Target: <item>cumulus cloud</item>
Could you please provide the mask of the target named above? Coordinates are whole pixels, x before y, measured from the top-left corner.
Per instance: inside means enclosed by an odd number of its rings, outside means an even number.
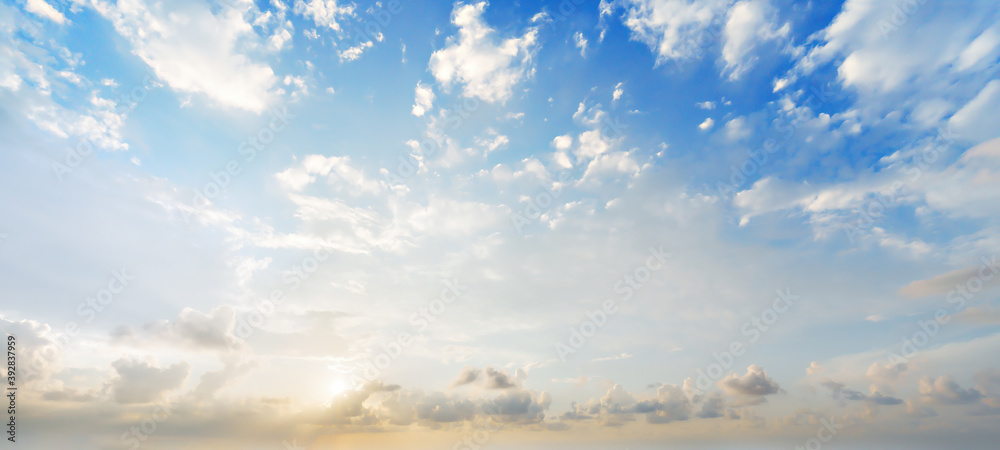
[[[680,62],[700,57],[705,51],[704,36],[711,36],[710,27],[716,26],[729,4],[729,0],[629,0],[624,3],[626,9],[625,24],[631,31],[633,39],[644,43],[649,46],[656,56],[657,65],[673,60]]]
[[[634,416],[644,417],[648,424],[662,424],[688,420],[693,414],[694,404],[679,386],[666,384],[660,385],[654,396],[638,397],[617,384],[612,386],[602,398],[582,404],[572,404],[571,410],[561,416],[564,421],[592,420],[606,426],[620,426],[627,422],[634,420]],[[699,417],[712,418],[722,416],[719,410],[723,407],[720,402],[716,402],[717,397],[713,397],[710,401],[702,405],[702,409],[698,412]]]
[[[906,363],[899,363],[889,362],[883,363],[875,362],[866,370],[866,378],[876,385],[890,390],[900,376],[908,367]]]
[[[6,23],[16,25],[0,27],[0,87],[7,96],[3,107],[13,115],[24,118],[37,128],[57,138],[79,140],[73,145],[83,152],[93,147],[111,151],[128,150],[129,146],[122,136],[126,113],[122,105],[105,97],[100,91],[90,89],[90,81],[77,69],[81,62],[80,57],[53,40],[40,45],[39,37],[31,37],[43,26],[28,15],[22,14],[12,7],[0,11],[6,19]],[[158,86],[155,79],[148,79],[137,89],[148,90]],[[78,98],[74,105],[68,105],[62,99],[69,97]],[[65,172],[59,171],[56,176],[63,178]]]
[[[808,76],[826,64],[834,64],[841,84],[856,91],[858,98],[855,109],[865,123],[877,123],[888,113],[895,111],[906,114],[914,125],[930,128],[941,126],[940,120],[955,112],[955,105],[968,104],[969,110],[953,121],[972,142],[980,142],[991,137],[991,131],[997,129],[994,118],[973,115],[976,110],[996,103],[996,90],[990,78],[970,69],[983,66],[1000,55],[994,18],[999,11],[997,3],[977,3],[960,11],[943,4],[918,2],[903,10],[896,2],[889,0],[848,0],[829,26],[815,34],[815,44],[800,53],[794,70],[786,77],[781,78],[783,87],[801,76]]]
[[[707,395],[702,402],[700,410],[696,414],[697,417],[702,418],[718,418],[723,417],[726,412],[725,407],[725,403],[720,394],[714,392]]]
[[[341,61],[355,61],[361,57],[365,50],[372,48],[374,46],[374,42],[369,40],[359,43],[355,46],[349,47],[343,50],[338,50],[338,56]]]
[[[956,218],[966,217],[979,218],[1000,213],[1000,195],[1000,139],[994,139],[967,150],[962,156],[948,166],[918,169],[915,160],[922,157],[926,148],[919,148],[903,162],[890,164],[886,169],[873,174],[863,174],[852,180],[830,184],[792,183],[769,176],[759,179],[748,189],[738,192],[732,203],[744,212],[740,222],[746,224],[753,216],[795,208],[809,215],[817,238],[825,238],[834,232],[848,232],[852,241],[862,241],[869,238],[878,245],[907,252],[917,256],[926,254],[933,249],[930,245],[918,239],[906,239],[878,226],[859,227],[857,214],[851,214],[878,202],[879,196],[891,196],[894,200],[885,208],[909,205],[943,213]],[[962,274],[956,273],[935,281],[916,283],[903,289],[900,293],[907,296],[922,296],[936,291],[930,288]]]
[[[592,182],[601,175],[610,174],[614,176],[624,175],[634,177],[638,175],[641,169],[640,164],[636,161],[631,152],[624,151],[596,155],[589,163],[585,171],[580,180],[580,184]]]
[[[357,389],[336,395],[329,408],[315,415],[323,423],[365,425],[389,424],[400,425],[419,424],[432,428],[440,428],[442,424],[457,424],[492,418],[506,423],[511,426],[535,424],[542,421],[551,403],[551,397],[548,393],[514,389],[505,390],[498,396],[491,398],[469,398],[437,392],[425,393],[419,390],[407,390],[394,385],[385,385],[379,382],[372,382]]]
[[[569,134],[565,134],[554,138],[550,144],[556,149],[552,156],[552,161],[559,167],[565,169],[572,168],[574,164],[568,151],[573,144],[573,136]]]
[[[526,379],[526,373],[521,369],[517,369],[514,375],[505,370],[497,369],[487,366],[482,370],[469,366],[465,366],[456,378],[451,384],[452,387],[465,386],[480,381],[483,387],[487,389],[506,389],[515,388],[519,386],[518,380]]]
[[[451,384],[452,387],[462,386],[473,383],[478,380],[482,372],[480,369],[470,366],[465,366],[461,371],[454,381]]]
[[[59,24],[65,24],[67,21],[66,17],[59,11],[44,0],[27,0],[25,6],[27,11],[45,18]]]
[[[260,112],[268,106],[272,94],[271,89],[278,79],[269,65],[254,61],[242,51],[245,41],[258,42],[259,37],[240,11],[234,8],[224,8],[213,14],[207,5],[189,3],[148,3],[139,0],[128,4],[114,4],[97,1],[94,6],[100,14],[112,22],[115,28],[130,44],[134,53],[154,70],[157,76],[173,89],[185,93],[195,93],[205,95],[220,106]]]
[[[353,424],[361,425],[375,417],[375,411],[365,404],[373,395],[385,392],[394,392],[401,388],[397,385],[387,385],[378,381],[370,381],[355,389],[346,390],[334,396],[327,408],[317,414],[317,423],[342,425]]]
[[[514,377],[504,370],[499,370],[488,366],[484,369],[484,373],[486,380],[486,387],[492,389],[505,389],[517,387],[517,384]]]
[[[435,96],[433,91],[430,86],[425,87],[419,82],[418,82],[415,89],[415,99],[411,112],[414,116],[421,117],[431,109]]]
[[[453,398],[439,392],[434,392],[423,397],[416,403],[415,412],[415,419],[422,422],[441,423],[449,423],[470,420],[475,417],[477,408],[475,403],[467,399],[463,399]]]
[[[54,330],[48,325],[37,321],[24,319],[15,321],[0,316],[0,326],[10,335],[16,336],[21,349],[19,351],[19,375],[24,383],[44,382],[63,368],[63,353],[74,337],[68,334],[63,330]]]
[[[158,367],[147,361],[141,361],[133,359],[119,359],[111,364],[118,376],[110,382],[110,389],[113,400],[118,403],[146,403],[153,402],[169,391],[180,388],[190,373],[191,366],[186,362],[179,362],[167,367]]]
[[[328,157],[321,155],[307,155],[299,164],[276,174],[275,178],[285,187],[293,191],[301,191],[307,186],[315,182],[318,176],[326,177],[329,184],[333,186],[339,191],[343,191],[355,196],[363,194],[377,194],[383,191],[385,187],[383,182],[369,177],[361,170],[353,166],[350,156],[341,157],[333,156]]]
[[[504,416],[516,419],[519,423],[533,423],[541,421],[545,416],[544,412],[551,406],[551,396],[546,392],[536,393],[524,390],[510,390],[491,400],[485,402],[484,407],[488,415]]]
[[[747,373],[742,376],[736,374],[732,374],[719,381],[718,384],[725,392],[732,395],[753,396],[759,397],[778,393],[782,391],[777,383],[772,379],[768,375],[764,369],[757,365],[753,364],[747,368]]]
[[[768,41],[786,37],[790,31],[789,24],[779,27],[775,24],[777,11],[773,8],[768,0],[744,0],[737,3],[730,8],[725,26],[723,31],[724,43],[722,51],[722,58],[725,63],[725,71],[729,73],[728,78],[732,80],[736,80],[749,69],[757,58],[751,54],[755,48]]]
[[[918,390],[923,396],[925,402],[944,405],[953,405],[978,403],[983,397],[983,393],[975,388],[962,389],[950,375],[943,375],[936,378],[925,376],[920,379],[918,383]]]
[[[845,385],[841,383],[836,382],[832,380],[824,378],[820,384],[824,387],[830,390],[834,398],[839,398],[840,392],[844,389]]]
[[[430,198],[426,206],[415,206],[406,210],[400,220],[405,221],[414,229],[423,233],[463,235],[476,233],[504,218],[504,209],[483,203],[462,201],[440,198]]]
[[[439,83],[446,88],[456,83],[462,85],[462,96],[475,97],[487,102],[504,102],[512,95],[513,87],[533,73],[532,58],[538,49],[537,38],[537,29],[533,28],[520,37],[503,39],[496,43],[495,32],[482,17],[487,3],[481,2],[474,4],[457,4],[452,14],[452,23],[459,28],[458,36],[449,38],[446,46],[430,55],[429,69]]]
[[[578,32],[574,33],[573,37],[575,45],[580,51],[581,57],[586,57],[588,46],[588,40],[584,37],[583,33],[578,31]]]
[[[158,321],[145,325],[145,330],[153,337],[160,342],[185,347],[190,349],[216,351],[240,351],[243,347],[245,342],[233,335],[234,327],[236,323],[235,311],[231,306],[224,305],[215,308],[207,314],[203,313],[192,308],[184,308],[174,321]],[[118,342],[133,341],[136,336],[132,331],[124,328],[118,328],[113,335]]]
[[[250,372],[257,364],[253,362],[241,362],[237,360],[231,359],[225,361],[224,367],[218,370],[205,372],[201,375],[199,383],[192,392],[193,397],[202,400],[210,400],[217,392],[231,384],[236,380]]]
[[[335,31],[341,31],[341,26],[339,21],[343,18],[353,16],[355,11],[354,4],[342,5],[338,5],[338,0],[296,0],[294,7],[294,12],[301,15],[306,18],[311,18],[317,26],[326,27]]]
[[[483,154],[487,156],[491,153],[508,145],[510,141],[508,136],[498,133],[491,128],[487,130],[488,134],[493,138],[483,137],[476,138],[475,143],[484,150]]]
[[[903,400],[890,396],[884,394],[873,387],[871,394],[865,394],[859,391],[845,388],[845,385],[825,378],[820,384],[830,390],[833,398],[856,401],[866,401],[873,404],[879,405],[890,406],[902,404]]]
[[[558,136],[553,139],[552,144],[556,149],[560,150],[564,150],[569,149],[573,142],[573,137],[568,134],[564,135]]]

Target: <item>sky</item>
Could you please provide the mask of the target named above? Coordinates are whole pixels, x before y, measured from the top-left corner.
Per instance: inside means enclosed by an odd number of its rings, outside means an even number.
[[[15,436],[20,448],[153,449],[499,449],[996,448],[1000,411],[1000,3],[992,1],[584,0],[462,2],[406,0],[9,0],[0,5],[0,324],[16,361]]]

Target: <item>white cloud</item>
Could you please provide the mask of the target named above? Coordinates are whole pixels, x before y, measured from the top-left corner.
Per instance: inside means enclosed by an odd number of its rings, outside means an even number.
[[[1000,41],[1000,26],[995,26],[986,30],[976,38],[963,50],[959,56],[956,69],[960,71],[967,70],[976,66],[981,62],[987,60],[988,57],[995,54]]]
[[[611,174],[616,180],[621,175],[627,175],[631,177],[638,175],[641,168],[630,152],[622,151],[598,155],[588,164],[585,172],[580,181],[581,184],[595,181],[595,177],[606,174]]]
[[[415,100],[411,112],[414,116],[421,117],[431,108],[435,95],[431,87],[424,87],[419,81],[415,88]]]
[[[620,82],[615,86],[613,93],[613,99],[611,100],[616,101],[620,99],[624,92],[622,87],[624,83]]]
[[[793,209],[808,214],[817,238],[823,237],[830,231],[858,233],[863,237],[869,236],[882,246],[910,250],[916,253],[926,253],[930,247],[918,239],[908,240],[877,226],[858,227],[859,217],[852,213],[867,207],[891,208],[906,205],[943,213],[958,218],[982,218],[1000,214],[1000,157],[1000,138],[979,145],[967,151],[952,164],[944,167],[921,167],[917,164],[925,158],[925,152],[915,152],[898,161],[894,160],[889,167],[874,174],[860,176],[853,180],[825,185],[787,182],[771,177],[764,177],[736,195],[733,204],[742,211],[741,225],[747,223],[751,217],[771,212]],[[885,213],[878,213],[874,219],[882,218]],[[879,197],[892,199],[887,202]]]
[[[763,368],[753,363],[747,369],[747,373],[742,376],[735,374],[731,374],[718,382],[718,385],[731,395],[756,396],[764,396],[778,393],[782,390],[777,383],[769,376]]]
[[[371,40],[359,43],[355,47],[350,47],[345,50],[338,50],[338,56],[341,61],[354,61],[361,57],[365,50],[373,47],[374,43]]]
[[[791,80],[788,78],[778,78],[773,81],[773,87],[772,92],[776,93],[782,90],[790,84]]]
[[[457,236],[474,234],[486,228],[491,227],[505,219],[504,209],[483,203],[468,201],[462,201],[433,197],[428,200],[427,206],[416,206],[406,209],[398,219],[405,223],[415,231],[426,234],[439,235],[452,235]]]
[[[543,10],[536,14],[531,18],[531,23],[539,23],[539,22],[543,23],[552,22],[551,16],[547,12]]]
[[[58,24],[64,24],[68,21],[65,16],[44,0],[27,0],[25,7],[27,11],[46,18]]]
[[[359,195],[365,193],[376,194],[384,190],[384,183],[370,178],[362,171],[352,166],[350,157],[326,157],[322,155],[307,155],[299,166],[290,168],[276,174],[275,178],[285,187],[293,191],[301,191],[307,186],[315,181],[317,175],[327,177],[330,184],[340,190],[345,190],[353,195]]]
[[[569,134],[565,134],[554,138],[550,144],[557,149],[553,156],[553,160],[559,167],[568,169],[573,167],[573,163],[570,158],[568,151],[573,146],[573,137]]]
[[[736,141],[747,138],[752,134],[752,130],[748,124],[745,116],[739,116],[725,123],[725,130],[726,136],[729,140]]]
[[[274,51],[281,51],[292,39],[292,34],[289,27],[287,28],[279,28],[268,40],[269,47]]]
[[[989,18],[1000,12],[1000,4],[993,2],[976,2],[961,10],[931,2],[917,2],[912,9],[905,11],[893,0],[848,0],[830,25],[816,34],[816,45],[802,51],[794,69],[787,76],[778,78],[786,86],[800,77],[807,77],[820,66],[831,64],[836,66],[839,80],[844,87],[851,88],[857,93],[856,107],[863,122],[876,123],[895,110],[912,119],[915,125],[929,128],[938,127],[941,123],[929,123],[927,114],[914,117],[907,115],[929,101],[936,101],[938,105],[961,105],[973,98],[994,78],[986,72],[970,70],[1000,56],[998,27]],[[950,111],[935,111],[937,117],[945,117]]]
[[[975,142],[984,142],[1000,135],[1000,116],[996,115],[1000,108],[1000,80],[992,80],[971,100],[953,115],[949,120],[952,130],[962,137]]]
[[[702,123],[698,125],[698,128],[703,131],[707,131],[713,127],[715,122],[712,118],[706,118]]]
[[[338,21],[340,18],[353,16],[356,8],[352,5],[339,6],[337,0],[296,0],[294,7],[294,12],[308,18],[312,18],[316,26],[326,27],[335,31],[340,31],[341,27]]]
[[[626,6],[625,24],[632,32],[632,38],[648,45],[656,56],[657,66],[673,59],[679,62],[700,57],[706,50],[703,35],[725,10],[730,0],[628,0],[624,2]]]
[[[775,23],[777,13],[767,0],[744,0],[733,5],[729,11],[728,18],[723,31],[724,43],[722,51],[722,58],[726,66],[725,70],[729,72],[729,80],[736,80],[743,73],[749,69],[757,58],[751,55],[752,51],[762,43],[787,36],[790,30],[788,25],[778,28]]]
[[[929,376],[922,377],[919,381],[919,392],[924,396],[925,400],[932,403],[948,405],[978,403],[983,397],[983,393],[975,388],[964,389],[959,386],[950,375],[943,375],[935,379]]]
[[[147,361],[140,361],[132,359],[120,359],[111,364],[119,376],[110,385],[112,397],[118,403],[146,403],[153,402],[167,392],[181,387],[189,375],[191,368],[190,364],[182,361],[165,368],[160,368]]]
[[[484,155],[487,155],[492,152],[506,146],[509,142],[508,136],[496,133],[494,130],[489,130],[493,137],[492,139],[484,138],[477,138],[475,143],[484,149]]]
[[[487,102],[505,102],[512,94],[513,87],[526,77],[533,73],[532,58],[537,49],[537,29],[531,28],[521,37],[502,40],[499,44],[494,44],[496,31],[489,27],[482,16],[487,3],[482,2],[472,5],[457,4],[452,14],[452,23],[459,28],[457,37],[450,37],[445,48],[435,51],[429,60],[429,70],[445,88],[457,83],[462,85],[464,97],[476,97]]]
[[[579,144],[574,153],[580,159],[589,159],[608,152],[615,143],[611,139],[603,135],[600,129],[595,129],[581,133],[578,138]]]
[[[573,141],[573,137],[568,134],[564,135],[558,136],[553,139],[552,144],[556,149],[563,150],[569,149],[572,145]]]
[[[522,168],[512,174],[514,178],[516,178],[531,174],[539,181],[549,181],[550,176],[544,165],[536,158],[532,157],[522,160]]]
[[[585,58],[587,53],[588,45],[588,40],[584,37],[583,33],[578,31],[579,32],[574,33],[573,37],[575,45],[580,51],[581,56]]]
[[[0,22],[13,18],[14,27],[0,26],[0,85],[5,91],[4,108],[13,116],[27,119],[31,124],[57,138],[80,138],[75,144],[85,151],[87,147],[96,147],[108,150],[127,150],[129,146],[123,139],[121,131],[126,115],[123,106],[102,96],[102,90],[90,88],[92,82],[75,70],[82,62],[79,55],[62,46],[57,41],[31,36],[41,30],[41,25],[26,15],[10,16],[16,9],[5,6],[0,11]],[[158,85],[155,80],[147,79],[145,83],[134,87],[146,92]],[[57,98],[78,98],[73,106]],[[110,87],[115,81],[107,80],[112,84],[101,83]]]
[[[191,308],[184,308],[174,322],[162,321],[154,322],[145,326],[145,330],[151,333],[162,342],[172,345],[196,350],[233,351],[242,348],[243,342],[232,334],[233,328],[236,322],[236,317],[234,309],[228,306],[220,306],[206,314]],[[134,341],[134,336],[128,332],[130,340]]]
[[[234,8],[224,8],[214,14],[205,5],[165,3],[146,4],[141,0],[135,2],[115,4],[95,2],[95,8],[114,24],[116,30],[130,42],[133,52],[154,70],[157,76],[176,91],[203,94],[222,106],[260,112],[266,108],[271,94],[269,90],[278,81],[268,64],[255,62],[238,50],[244,41],[259,41],[251,25],[245,21],[242,13]]]

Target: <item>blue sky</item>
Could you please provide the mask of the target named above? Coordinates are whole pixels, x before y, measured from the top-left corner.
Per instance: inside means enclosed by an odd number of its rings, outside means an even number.
[[[0,281],[0,325],[21,343],[21,439],[30,449],[76,442],[88,448],[463,448],[463,438],[498,448],[615,447],[872,446],[989,448],[1000,403],[998,272],[1000,167],[1000,8],[992,2],[707,0],[491,2],[194,1],[17,0],[0,5],[0,133]],[[844,427],[818,441],[825,420]]]

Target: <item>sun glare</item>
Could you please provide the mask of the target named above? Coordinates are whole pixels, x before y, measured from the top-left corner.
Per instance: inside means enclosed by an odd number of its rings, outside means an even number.
[[[339,378],[332,381],[330,385],[330,392],[333,396],[337,396],[349,390],[350,386],[347,381],[341,378]]]

